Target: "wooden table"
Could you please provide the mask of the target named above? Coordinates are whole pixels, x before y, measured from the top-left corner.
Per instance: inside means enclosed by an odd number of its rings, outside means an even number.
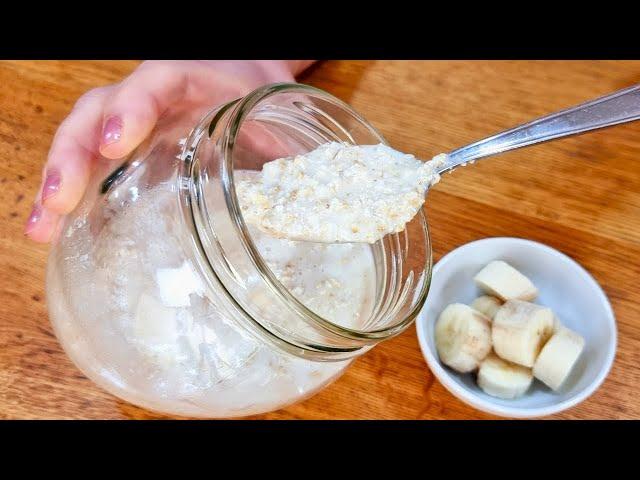
[[[584,403],[556,416],[560,418],[640,418],[640,131],[640,124],[631,124],[506,154],[458,171],[439,184],[429,196],[427,209],[432,229],[435,261],[455,247],[479,238],[504,235],[530,238],[557,248],[580,262],[602,284],[616,311],[619,333],[618,351],[612,371],[600,389]],[[32,61],[0,63],[0,293],[0,418],[164,418],[119,400],[98,388],[71,364],[52,333],[44,300],[44,273],[48,247],[28,242],[21,232],[40,181],[41,169],[54,132],[80,94],[92,87],[117,81],[136,67],[136,62],[76,62]],[[413,62],[372,61],[366,62],[324,62],[307,73],[302,81],[322,88],[350,103],[370,120],[396,148],[427,158],[543,114],[640,82],[640,62],[551,61],[537,62],[458,61]],[[421,355],[414,328],[363,355],[337,382],[312,398],[295,406],[255,418],[331,419],[335,418],[434,419],[492,418],[457,400],[434,379]]]

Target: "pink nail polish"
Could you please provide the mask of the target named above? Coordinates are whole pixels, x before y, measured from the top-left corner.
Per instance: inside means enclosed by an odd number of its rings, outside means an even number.
[[[112,116],[107,118],[104,124],[103,128],[102,137],[102,141],[103,145],[107,145],[118,142],[121,138],[123,126],[122,120],[116,116]]]
[[[52,168],[47,170],[45,181],[43,186],[42,195],[42,203],[45,203],[47,199],[54,195],[59,191],[61,183],[61,177],[60,173],[57,168]]]
[[[42,209],[40,205],[34,204],[33,208],[29,217],[26,223],[24,231],[25,235],[29,234],[33,229],[40,219],[42,215]]]

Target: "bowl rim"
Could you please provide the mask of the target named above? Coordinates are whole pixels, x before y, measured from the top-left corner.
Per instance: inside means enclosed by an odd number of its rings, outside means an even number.
[[[417,317],[416,328],[419,344],[424,357],[431,371],[444,387],[455,396],[464,402],[482,411],[503,417],[522,418],[527,418],[547,416],[566,410],[582,402],[596,391],[604,381],[612,367],[617,347],[617,326],[615,315],[607,296],[597,281],[583,266],[567,255],[549,246],[539,242],[519,237],[488,237],[464,244],[447,253],[433,266],[433,279],[437,277],[438,271],[463,251],[472,249],[484,243],[497,243],[511,242],[518,243],[527,247],[539,249],[563,261],[573,265],[585,278],[595,292],[605,309],[607,321],[612,332],[605,359],[594,381],[569,399],[544,407],[527,407],[523,408],[498,405],[480,397],[474,392],[461,385],[452,378],[452,374],[446,370],[429,346],[426,336],[426,317],[424,311],[429,302],[428,296],[425,306]]]

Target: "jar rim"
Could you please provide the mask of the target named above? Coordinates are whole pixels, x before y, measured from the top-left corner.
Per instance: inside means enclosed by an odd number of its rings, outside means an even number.
[[[377,130],[349,105],[325,91],[308,85],[293,83],[277,83],[258,88],[238,101],[230,114],[226,137],[222,148],[224,160],[221,173],[224,196],[238,234],[247,253],[262,278],[272,289],[282,299],[307,321],[326,330],[345,338],[366,343],[375,343],[399,334],[411,325],[424,305],[430,287],[432,271],[432,248],[429,227],[423,208],[418,213],[425,240],[425,264],[423,270],[426,274],[422,287],[410,312],[398,322],[386,327],[372,330],[360,330],[343,326],[326,319],[307,307],[290,292],[277,278],[267,265],[255,245],[242,215],[235,187],[233,153],[237,138],[243,124],[253,108],[269,97],[281,93],[309,93],[321,96],[346,112],[362,126],[372,133],[381,143],[388,145],[387,141]]]

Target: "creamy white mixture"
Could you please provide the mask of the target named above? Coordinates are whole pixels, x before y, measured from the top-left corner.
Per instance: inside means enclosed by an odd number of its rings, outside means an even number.
[[[443,153],[427,163],[420,161],[412,155],[399,152],[385,145],[354,145],[332,142],[323,145],[304,155],[279,159],[265,163],[259,176],[239,181],[236,189],[246,222],[256,226],[273,237],[325,243],[352,242],[374,243],[387,234],[402,231],[424,203],[426,190],[440,179],[436,169],[447,159]]]
[[[252,335],[236,321],[221,292],[209,292],[192,262],[181,233],[184,227],[172,183],[162,184],[140,196],[137,187],[124,185],[109,195],[107,205],[79,217],[64,233],[51,258],[47,284],[50,312],[58,337],[75,363],[97,383],[128,401],[153,409],[185,415],[220,417],[246,415],[273,410],[316,392],[339,374],[349,362],[315,362],[293,356]],[[370,315],[375,298],[375,261],[369,245],[388,233],[401,231],[422,206],[426,189],[438,180],[436,169],[444,158],[425,163],[383,145],[357,146],[329,142],[306,155],[266,163],[261,173],[237,172],[237,189],[243,213],[256,246],[278,280],[303,304],[322,317],[346,327],[361,328]],[[262,294],[260,277],[243,279],[253,306],[271,300]]]
[[[375,273],[372,253],[369,246],[360,244],[324,244],[294,241],[273,238],[261,233],[257,228],[249,228],[259,251],[280,282],[302,303],[311,310],[334,323],[351,328],[362,326],[373,305]]]
[[[176,234],[184,228],[174,192],[169,185],[161,185],[143,196],[124,190],[110,197],[110,205],[105,210],[110,216],[96,238],[94,229],[100,223],[84,215],[68,227],[52,257],[47,285],[51,316],[59,338],[78,366],[99,385],[130,401],[154,409],[186,415],[223,417],[252,414],[275,409],[314,393],[342,371],[349,362],[315,362],[292,356],[250,334],[235,321],[218,299],[209,295]],[[261,254],[279,280],[306,306],[317,313],[344,326],[358,328],[369,316],[375,294],[375,266],[370,247],[365,244],[316,244],[271,238],[252,227],[252,236]],[[247,285],[260,282],[259,278],[247,278]]]

